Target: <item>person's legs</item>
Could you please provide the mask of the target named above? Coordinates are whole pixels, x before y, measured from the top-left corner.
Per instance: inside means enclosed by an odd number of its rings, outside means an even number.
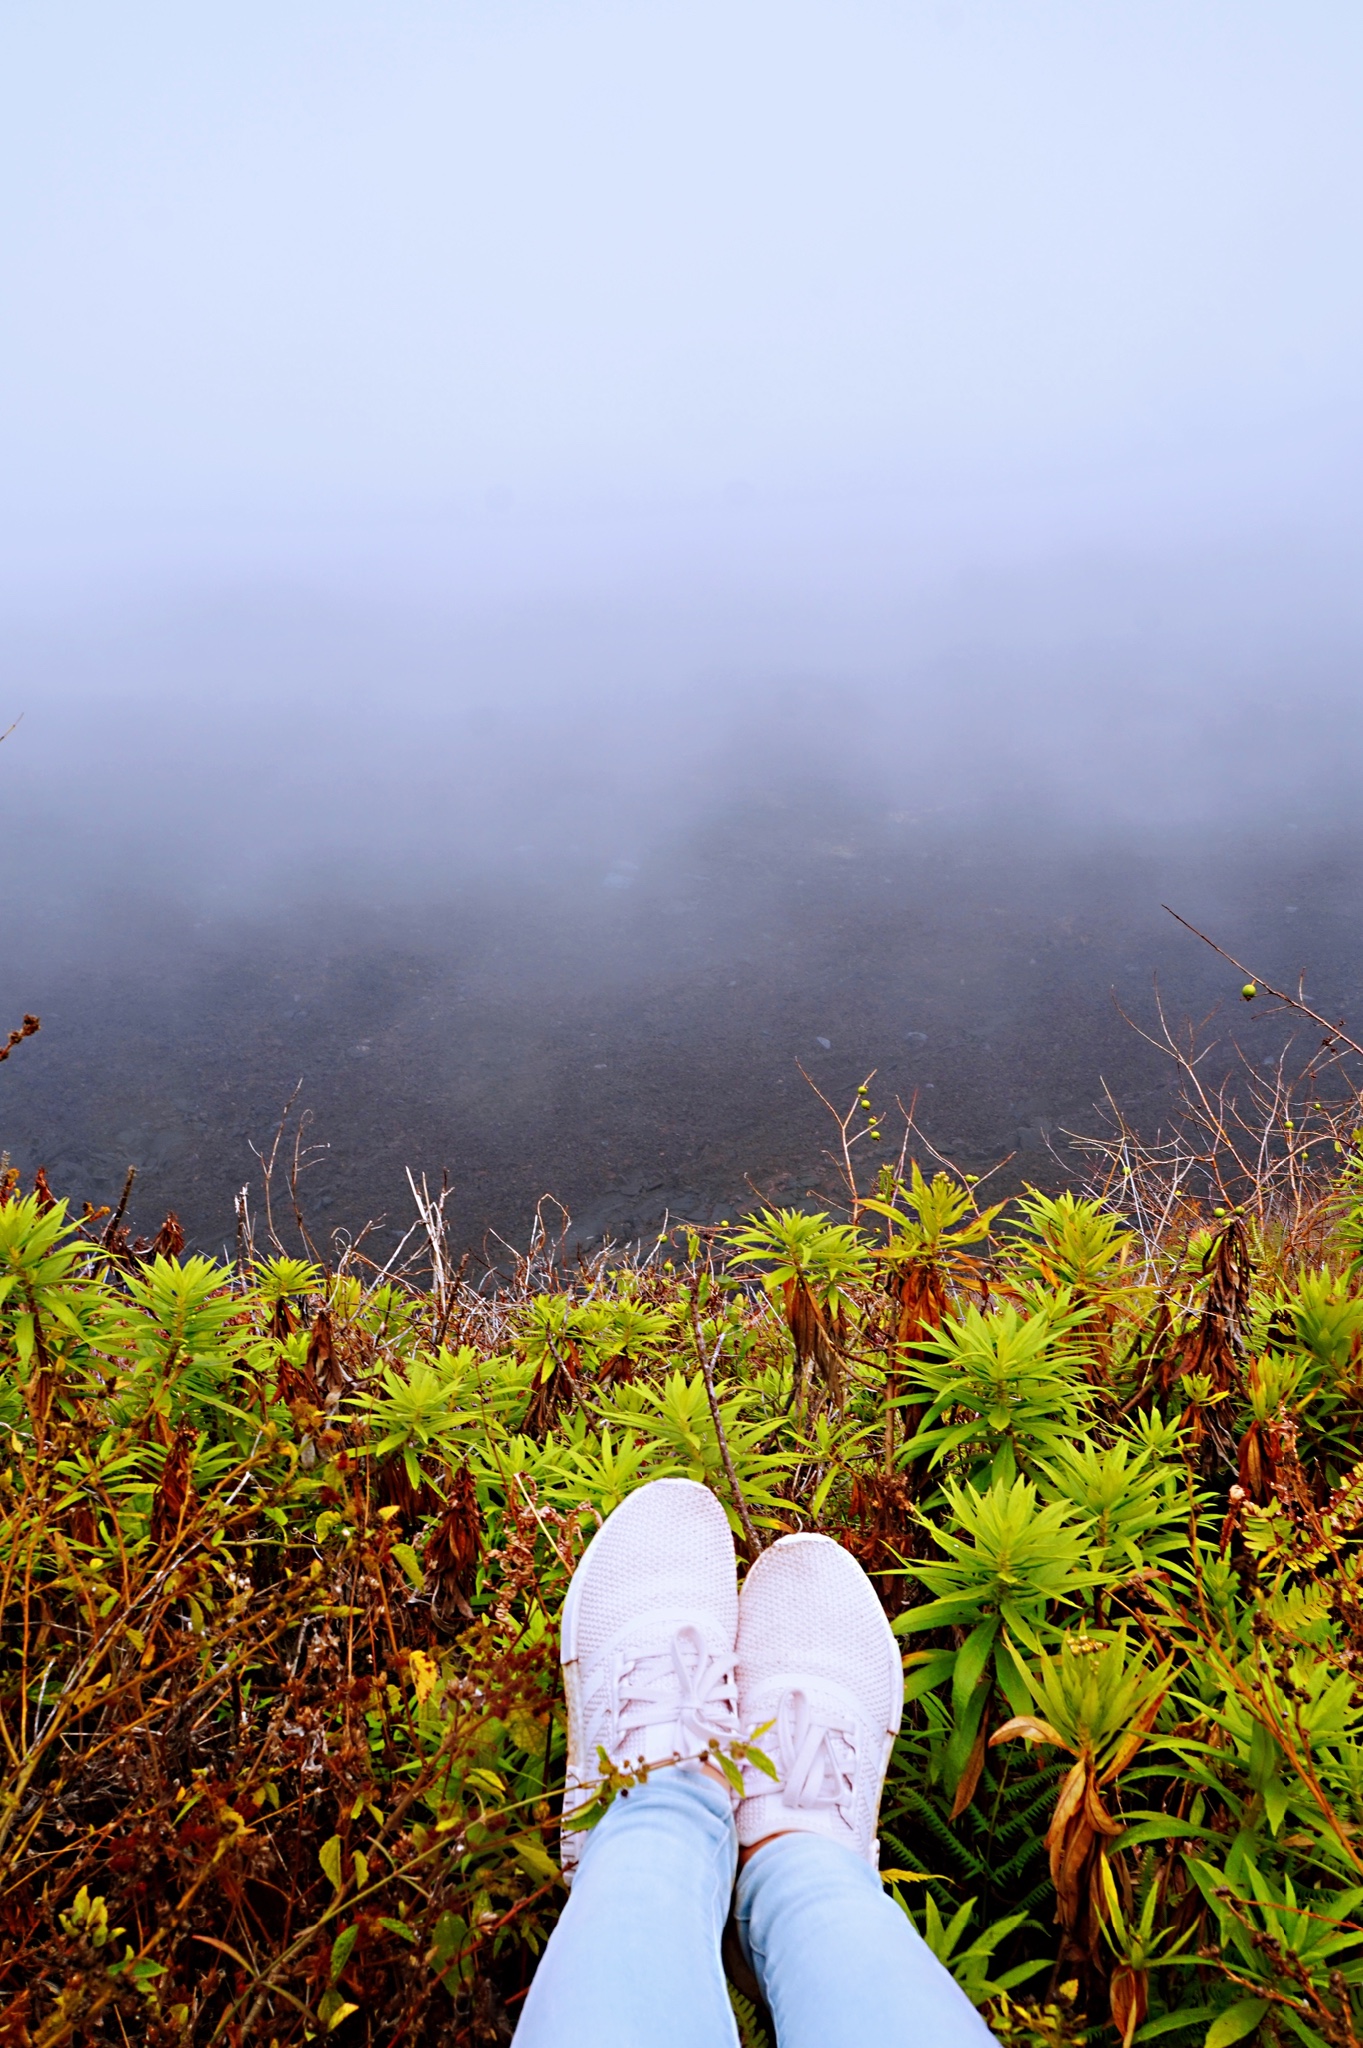
[[[737,2036],[720,1960],[721,1935],[729,1908],[737,1850],[731,1798],[725,1789],[695,1764],[659,1769],[641,1786],[619,1796],[582,1848],[569,1901],[537,1969],[515,2037],[517,2048],[736,2048]]]
[[[575,1574],[562,1622],[569,1742],[563,1865],[573,1893],[541,1960],[515,2037],[520,2048],[737,2048],[719,1954],[738,1845],[746,1845],[737,1898],[737,1931],[776,2023],[779,2048],[984,2048],[987,2029],[878,1882],[875,1831],[881,1785],[903,1705],[901,1656],[867,1579],[847,1553],[823,1536],[786,1537],[763,1553],[746,1580],[735,1633],[732,1545],[721,1509],[704,1488],[672,1479],[641,1488],[604,1525]],[[735,1827],[728,1790],[705,1760],[740,1728],[756,1730],[777,1771],[775,1782],[754,1774]],[[618,1768],[657,1764],[645,1783],[621,1794],[594,1831],[573,1829],[574,1815],[591,1801],[602,1749]]]
[[[879,1882],[876,1831],[880,1795],[903,1704],[902,1656],[868,1579],[852,1557],[826,1536],[802,1534],[781,1539],[759,1558],[745,1582],[739,1608],[737,1652],[741,1720],[773,1762],[775,1781],[751,1769],[737,1825],[745,1857],[738,1881],[737,1930],[776,2024],[778,2048],[879,2048],[921,2043],[927,2048],[979,2048],[991,2039],[982,2021]]]
[[[576,1569],[565,1606],[560,1633],[569,1729],[561,1861],[572,1894],[537,1969],[515,2037],[519,2048],[734,2048],[737,2036],[725,1988],[719,1950],[738,1854],[731,1793],[706,1758],[739,1736],[734,1654],[737,1612],[736,1562],[726,1516],[708,1489],[682,1478],[651,1482],[629,1496],[601,1528]],[[573,1825],[596,1796],[602,1751],[620,1771],[654,1765],[645,1782],[620,1793],[594,1830]]]
[[[852,1850],[819,1834],[792,1831],[775,1837],[753,1852],[739,1875],[735,1913],[738,1935],[775,2022],[778,2048],[895,2048],[920,2043],[923,2048],[988,2048],[992,2037],[965,1995],[932,1954],[867,1862]]]

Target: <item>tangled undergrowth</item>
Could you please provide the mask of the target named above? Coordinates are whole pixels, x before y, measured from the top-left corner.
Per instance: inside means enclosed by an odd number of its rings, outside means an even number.
[[[149,1246],[8,1177],[0,1193],[0,2044],[365,2042],[504,2042],[563,1899],[554,1816],[565,1763],[555,1628],[569,1574],[598,1521],[645,1479],[685,1473],[714,1488],[745,1556],[784,1529],[825,1529],[869,1569],[905,1648],[906,1712],[885,1798],[881,1865],[904,1908],[1005,2041],[1227,2047],[1240,2038],[1357,2048],[1363,1981],[1363,1172],[1356,1095],[1300,1103],[1279,1078],[1192,1110],[1176,1145],[1145,1152],[1123,1127],[1101,1145],[1088,1190],[986,1207],[968,1177],[899,1160],[860,1192],[855,1167],[881,1134],[864,1090],[842,1123],[846,1218],[764,1210],[738,1225],[570,1261],[542,1234],[512,1275],[475,1285],[444,1256],[440,1208],[422,1193],[423,1273],[256,1250],[247,1228],[234,1266],[183,1256],[170,1226]],[[735,1994],[745,2040],[763,2041],[763,2017]]]

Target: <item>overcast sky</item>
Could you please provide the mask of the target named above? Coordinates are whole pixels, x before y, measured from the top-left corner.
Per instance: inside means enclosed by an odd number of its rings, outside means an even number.
[[[483,817],[543,819],[550,788],[622,847],[683,804],[676,776],[743,791],[769,752],[771,690],[809,683],[825,706],[808,745],[819,775],[836,765],[822,734],[874,704],[880,743],[841,765],[872,793],[918,778],[992,808],[1001,790],[1048,816],[1159,833],[1274,809],[1356,812],[1363,640],[1363,13],[1353,0],[421,0],[48,0],[0,8],[0,724],[24,713],[2,786],[34,849],[68,846],[89,890],[106,870],[78,850],[139,833],[131,871],[222,886],[224,840],[278,887],[285,829],[331,870],[451,874],[449,786],[471,845],[530,842]],[[259,757],[269,730],[282,784],[267,802]]]
[[[795,1056],[895,1089],[935,1088],[941,1136],[973,1160],[1032,1146],[1046,1120],[1082,1129],[1102,1073],[1145,1087],[1104,1021],[1113,977],[1130,991],[1158,964],[1173,1013],[1207,1007],[1193,940],[1167,941],[1162,900],[1355,1009],[1363,764],[1363,9],[1357,0],[0,0],[0,731],[7,884],[0,907],[0,1025],[40,1012],[43,1035],[4,1075],[5,1145],[77,1194],[112,1200],[133,1158],[150,1228],[171,1201],[207,1245],[299,1074],[345,1169],[334,1217],[407,1202],[400,1162],[462,1173],[461,1228],[515,1227],[547,1185],[629,1232],[663,1207],[698,1215],[766,1161],[801,1176],[821,1139],[793,1112]],[[659,1181],[659,1131],[685,1129]]]
[[[12,536],[194,520],[351,520],[533,505],[686,503],[711,497],[891,488],[911,493],[1108,477],[1199,465],[1232,518],[1247,470],[1345,469],[1359,438],[1363,318],[1363,14],[1352,0],[421,0],[10,1],[0,11],[0,517]]]

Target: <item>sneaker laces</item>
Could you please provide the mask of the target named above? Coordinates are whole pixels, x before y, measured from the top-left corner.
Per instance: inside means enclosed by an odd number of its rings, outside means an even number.
[[[608,1676],[613,1751],[622,1749],[627,1733],[676,1722],[695,1755],[709,1748],[711,1740],[731,1738],[737,1734],[736,1689],[733,1660],[711,1655],[699,1628],[690,1623],[677,1629],[666,1649],[641,1655],[617,1649]]]
[[[855,1726],[816,1718],[804,1691],[791,1688],[781,1696],[774,1731],[782,1801],[786,1806],[803,1811],[835,1811],[849,1828],[855,1824],[857,1737]]]

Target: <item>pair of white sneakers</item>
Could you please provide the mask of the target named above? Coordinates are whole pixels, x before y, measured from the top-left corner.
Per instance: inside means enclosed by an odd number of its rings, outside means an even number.
[[[784,1536],[757,1558],[738,1596],[734,1547],[725,1513],[709,1489],[686,1479],[659,1479],[631,1494],[598,1531],[573,1576],[563,1615],[562,1648],[568,1716],[568,1760],[561,1861],[570,1882],[583,1836],[570,1819],[594,1799],[601,1778],[600,1751],[620,1770],[706,1758],[751,1740],[776,1768],[775,1781],[750,1763],[743,1768],[745,1796],[736,1799],[738,1840],[745,1847],[787,1830],[817,1833],[841,1843],[878,1867],[877,1816],[883,1781],[903,1709],[901,1654],[869,1582],[853,1558],[829,1538],[814,1534]]]

